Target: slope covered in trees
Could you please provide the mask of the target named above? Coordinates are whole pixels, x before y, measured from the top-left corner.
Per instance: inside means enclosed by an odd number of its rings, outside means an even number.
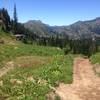
[[[96,34],[100,35],[100,18],[96,18],[96,19],[88,21],[79,21],[71,25],[67,26],[50,26],[41,22],[42,21],[35,20],[31,20],[25,23],[24,22],[24,26],[34,32],[36,32],[41,35],[44,34],[48,33],[50,34],[54,34],[52,33],[56,34],[54,33],[62,34],[66,34],[74,38],[76,35],[76,38],[84,34],[87,35],[88,33],[89,37],[91,34],[91,36]]]
[[[98,46],[100,43],[99,26],[100,22],[100,18],[94,19],[96,20],[81,22],[82,21],[72,24],[74,25],[66,26],[50,26],[41,22],[42,21],[30,21],[24,24],[18,23],[18,19],[16,5],[14,5],[14,17],[15,18],[11,19],[6,9],[0,9],[0,25],[2,29],[3,30],[12,34],[16,36],[20,36],[20,40],[21,40],[25,43],[31,43],[29,44],[35,43],[39,45],[52,46],[60,47],[61,48],[65,48],[65,54],[69,53],[67,52],[77,53],[81,53],[86,55],[90,55],[98,50]],[[77,48],[78,47],[80,48]]]
[[[11,28],[10,24],[11,25],[10,17],[6,9],[2,8],[4,9],[0,9],[0,24],[1,28],[5,31],[10,31],[10,26]]]

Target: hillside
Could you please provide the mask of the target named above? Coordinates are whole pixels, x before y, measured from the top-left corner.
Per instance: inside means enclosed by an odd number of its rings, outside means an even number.
[[[0,29],[0,45],[3,44],[15,44],[16,43],[17,44],[18,40],[17,42],[15,36],[9,33],[5,32],[4,31]]]
[[[100,100],[100,17],[91,20],[83,21],[78,21],[80,19],[87,18],[91,18],[95,16],[99,16],[100,2],[94,0],[93,2],[82,0],[84,1],[51,0],[28,0],[30,1],[14,0],[11,1],[7,0],[1,0],[0,3],[0,100]],[[65,25],[72,22],[77,19],[77,22],[70,25]],[[40,20],[34,20],[35,19],[42,19]],[[61,26],[56,26],[57,25],[63,25]],[[50,26],[54,24],[55,26]],[[33,21],[31,18],[34,18]],[[45,22],[50,24],[43,23]]]
[[[97,19],[86,21],[79,21],[71,25],[67,26],[50,26],[41,22],[41,21],[32,20],[25,23],[24,22],[24,26],[37,34],[41,35],[45,35],[48,34],[48,35],[57,33],[60,34],[66,34],[74,38],[77,37],[84,35],[86,35],[86,37],[89,36],[94,36],[96,33],[96,35],[100,35],[100,18],[95,18]]]
[[[56,86],[60,83],[58,82],[71,83],[72,81],[72,67],[73,55],[64,55],[63,50],[60,49],[60,48],[45,46],[39,46],[35,44],[31,45],[27,44],[24,44],[15,40],[14,36],[12,36],[8,33],[6,33],[2,31],[1,33],[0,31],[0,36],[4,42],[0,44],[0,100],[8,100],[6,99],[13,100],[45,100],[47,94],[53,89],[50,88]]]
[[[73,96],[69,96],[72,97],[74,96],[74,94],[69,92],[65,94],[66,91],[73,91],[73,88],[78,94],[77,89],[77,84],[74,84],[73,79],[75,83],[80,76],[81,78],[81,74],[83,75],[82,77],[83,81],[78,80],[78,83],[89,91],[90,90],[86,88],[88,87],[83,85],[86,84],[85,79],[87,80],[91,80],[91,78],[87,79],[85,76],[91,75],[91,69],[93,73],[93,71],[91,66],[89,64],[89,68],[87,67],[86,62],[90,60],[86,59],[78,60],[77,61],[78,66],[76,67],[74,65],[74,69],[75,69],[79,68],[79,70],[74,73],[73,70],[73,63],[74,59],[77,55],[70,54],[64,55],[64,50],[57,47],[41,46],[34,44],[24,44],[21,42],[16,40],[14,36],[1,30],[0,33],[0,39],[4,42],[0,44],[0,99],[3,100],[8,100],[6,99],[13,100],[48,100],[49,96],[52,98],[53,96],[55,99],[52,100],[56,100],[56,98],[65,98],[64,100],[66,100],[66,95],[67,96],[73,94]],[[99,63],[100,54],[98,53],[91,56],[91,61],[94,63]],[[92,90],[86,94],[84,94],[85,92],[86,91],[82,90],[81,95],[86,97],[87,99],[87,95],[92,93],[94,91]],[[92,78],[95,82],[92,82],[96,84],[96,85],[92,85],[91,89],[95,88],[98,83],[94,79],[96,78]],[[97,67],[94,67],[94,73],[95,71],[97,75],[100,75],[100,72],[96,72],[96,69],[100,68],[100,67],[95,66]],[[87,84],[91,86],[92,83],[90,81],[90,85],[88,82]],[[83,89],[79,85],[79,90]],[[54,94],[52,95],[50,91],[56,91],[52,93]],[[97,88],[95,91],[96,92],[99,93]],[[65,85],[61,84],[59,83],[65,83]],[[74,88],[70,87],[71,84]],[[64,97],[62,97],[62,94],[64,94]],[[80,69],[80,67],[81,63],[82,65]],[[76,75],[79,77],[74,77]],[[97,96],[94,98],[97,98],[98,94]],[[54,88],[57,87],[59,88]],[[84,100],[86,99],[81,99]]]
[[[41,22],[40,20],[31,20],[29,21],[24,24],[25,28],[31,29],[30,30],[34,33],[40,35],[49,35],[49,34],[51,30],[50,26]]]

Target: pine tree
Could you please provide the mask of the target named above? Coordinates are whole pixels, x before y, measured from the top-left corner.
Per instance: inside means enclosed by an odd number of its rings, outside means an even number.
[[[3,30],[6,31],[10,31],[10,26],[11,22],[10,21],[10,17],[7,10],[4,8],[2,9],[0,9],[0,18],[1,22],[2,26],[1,24]]]
[[[17,15],[16,4],[14,6],[14,13],[13,18],[14,16],[13,20],[12,25],[13,23],[13,33],[16,34],[17,34],[18,21]]]

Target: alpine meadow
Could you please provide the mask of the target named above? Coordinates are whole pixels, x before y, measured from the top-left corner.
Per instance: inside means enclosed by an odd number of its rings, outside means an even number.
[[[66,2],[66,0],[31,0],[27,1],[21,0],[23,1],[17,0],[1,0],[0,3],[0,100],[100,100],[100,16],[100,8],[98,4],[100,4],[99,0],[85,0],[81,2],[79,0],[75,1],[69,0],[71,1]],[[89,10],[90,14],[86,12]],[[90,10],[88,8],[90,4]],[[85,21],[85,17],[88,18]],[[91,18],[95,18],[92,21]],[[81,19],[82,21],[77,21]],[[92,8],[93,12],[91,13]],[[67,26],[67,22],[69,23]],[[44,24],[47,23],[49,24]]]

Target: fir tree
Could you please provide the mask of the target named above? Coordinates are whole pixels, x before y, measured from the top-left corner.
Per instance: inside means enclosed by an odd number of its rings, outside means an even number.
[[[14,13],[13,18],[14,16],[13,20],[12,25],[13,23],[13,33],[16,34],[17,34],[18,21],[17,15],[16,4],[14,6]]]

